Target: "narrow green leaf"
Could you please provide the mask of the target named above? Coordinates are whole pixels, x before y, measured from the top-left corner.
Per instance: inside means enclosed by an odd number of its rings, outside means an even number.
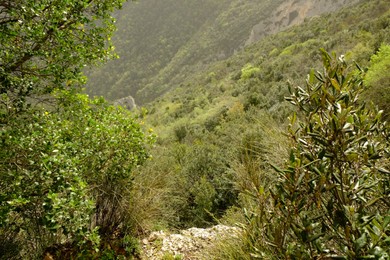
[[[342,91],[341,90],[340,86],[336,79],[332,78],[331,81],[332,86],[336,88],[335,89],[338,91]]]
[[[300,185],[302,180],[305,175],[305,172],[302,172],[299,177],[296,184],[297,187]]]
[[[318,239],[320,237],[324,235],[326,233],[320,233],[315,235],[314,235],[309,238],[308,242],[311,242]]]
[[[276,172],[280,173],[284,173],[284,170],[281,169],[275,165],[271,163],[270,165]]]

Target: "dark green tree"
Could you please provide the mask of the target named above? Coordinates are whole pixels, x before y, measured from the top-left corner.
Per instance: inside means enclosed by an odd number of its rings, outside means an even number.
[[[21,106],[20,102],[24,97],[36,94],[49,93],[55,88],[76,86],[85,82],[85,78],[81,71],[84,66],[99,61],[105,60],[113,56],[110,38],[114,30],[114,19],[110,14],[116,9],[121,7],[125,0],[70,0],[66,1],[50,0],[35,1],[29,0],[0,0],[0,92],[2,101]]]

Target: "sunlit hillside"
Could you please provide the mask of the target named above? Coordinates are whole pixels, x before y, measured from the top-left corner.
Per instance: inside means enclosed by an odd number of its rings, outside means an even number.
[[[0,259],[129,259],[162,260],[219,259],[223,260],[284,259],[389,259],[390,245],[390,52],[390,0],[126,0],[0,1]]]
[[[99,69],[94,68],[87,73],[89,77],[88,93],[95,95],[101,95],[112,100],[132,95],[138,104],[148,102],[179,85],[189,76],[200,71],[204,71],[213,62],[226,59],[251,44],[266,36],[302,22],[307,18],[335,11],[342,7],[354,4],[358,0],[339,0],[330,2],[321,0],[303,0],[299,1],[267,0],[244,1],[238,0],[218,0],[186,1],[170,0],[166,1],[153,0],[151,1],[128,2],[118,14],[117,22],[118,30],[113,39],[118,55],[122,58],[110,62]]]

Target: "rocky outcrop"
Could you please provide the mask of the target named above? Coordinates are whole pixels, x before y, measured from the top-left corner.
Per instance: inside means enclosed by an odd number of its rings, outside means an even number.
[[[268,35],[276,33],[288,27],[302,23],[307,18],[308,18],[335,11],[345,6],[358,3],[361,0],[287,0],[276,9],[271,16],[253,27],[249,38],[246,42],[246,46],[257,41]]]
[[[129,110],[136,108],[136,104],[134,98],[132,96],[128,96],[114,101],[114,104],[117,105],[121,106]]]
[[[240,228],[222,225],[218,225],[207,229],[197,228],[191,228],[186,230],[182,230],[179,234],[170,234],[163,231],[152,232],[148,237],[142,240],[142,246],[143,250],[142,255],[142,259],[149,260],[159,260],[168,257],[166,256],[176,257],[185,260],[190,260],[201,259],[201,251],[219,239],[229,236],[238,236],[240,232]]]

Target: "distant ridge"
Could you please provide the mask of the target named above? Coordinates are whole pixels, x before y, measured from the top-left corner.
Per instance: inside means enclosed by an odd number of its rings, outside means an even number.
[[[259,0],[255,1],[241,0],[203,0],[193,1],[171,0],[162,1],[158,0],[141,0],[135,3],[129,1],[118,14],[117,24],[118,30],[113,40],[120,59],[111,61],[99,68],[93,68],[87,71],[89,82],[87,86],[87,92],[91,95],[103,96],[111,100],[119,99],[130,95],[134,97],[140,105],[147,103],[162,95],[168,91],[177,87],[190,75],[198,71],[204,70],[213,62],[229,58],[238,51],[262,38],[267,35],[274,34],[291,26],[303,22],[305,18],[336,10],[344,6],[360,2],[356,0]]]

